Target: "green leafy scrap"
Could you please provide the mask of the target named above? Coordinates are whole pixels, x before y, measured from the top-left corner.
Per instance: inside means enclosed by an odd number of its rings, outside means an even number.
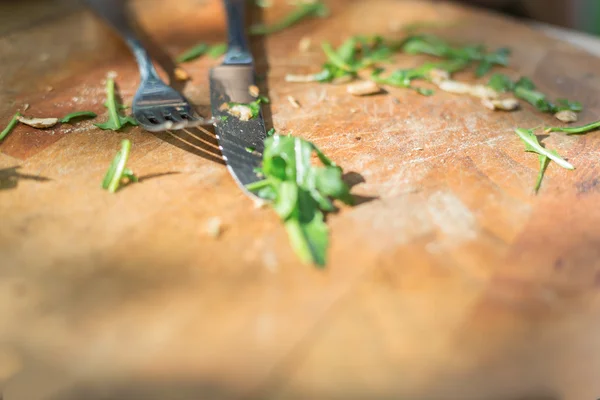
[[[587,133],[594,130],[600,129],[600,121],[596,121],[582,126],[574,127],[549,127],[545,128],[545,132],[549,133],[552,132],[560,132],[568,134],[582,134]]]
[[[500,93],[512,92],[515,88],[515,84],[511,78],[504,74],[498,73],[494,73],[490,78],[488,82],[488,86],[494,90]]]
[[[514,92],[514,96],[529,103],[535,107],[541,112],[555,114],[561,111],[570,110],[568,111],[579,112],[583,109],[581,102],[575,102],[564,99],[558,99],[555,104],[550,101],[545,94],[537,90],[536,86],[531,79],[522,76],[518,81],[514,82],[511,78],[503,74],[497,73],[492,75],[488,82],[489,87],[499,92]]]
[[[131,147],[131,143],[128,139],[121,142],[121,148],[111,163],[102,183],[102,188],[112,193],[116,192],[125,178],[130,182],[136,182],[139,180],[132,171],[126,167],[126,165],[129,155]]]
[[[277,22],[271,25],[259,24],[252,25],[249,30],[251,35],[267,35],[279,32],[292,26],[307,18],[314,17],[319,17],[323,18],[328,16],[330,12],[328,8],[323,1],[315,1],[313,2],[297,4],[294,10]]]
[[[525,151],[538,154],[540,164],[540,168],[534,188],[535,192],[537,193],[541,185],[545,171],[550,161],[553,161],[562,167],[571,170],[575,169],[572,165],[561,157],[555,150],[550,150],[542,147],[532,129],[516,128],[515,132],[525,144]]]
[[[182,63],[192,61],[204,55],[206,55],[212,58],[217,58],[226,53],[227,49],[227,43],[219,43],[212,45],[205,43],[200,43],[198,44],[183,52],[183,53],[176,57],[175,61],[178,63]]]
[[[461,47],[453,46],[435,35],[415,35],[405,40],[402,47],[405,52],[409,54],[424,54],[452,60],[463,60],[472,63],[477,63],[476,76],[480,77],[485,75],[494,65],[507,66],[509,61],[510,50],[506,48],[501,48],[489,53],[487,49],[484,45],[470,45]]]
[[[136,126],[138,125],[137,121],[131,116],[125,116],[120,114],[120,111],[126,108],[124,105],[118,103],[115,88],[115,83],[113,77],[108,77],[106,83],[107,100],[104,105],[109,110],[109,120],[104,123],[94,125],[103,130],[112,130],[117,131],[129,125]]]
[[[19,111],[13,115],[13,116],[5,128],[0,133],[0,141],[1,141],[15,128],[18,123],[18,117],[22,116],[21,115]]]
[[[342,78],[348,78],[352,79],[356,77],[358,72],[367,68],[373,67],[380,63],[386,62],[390,62],[394,51],[391,45],[384,40],[381,36],[376,35],[372,36],[353,36],[344,41],[336,50],[327,42],[323,42],[321,46],[327,58],[326,64],[324,63],[322,71],[317,74],[313,75],[315,81],[322,82],[330,82]]]
[[[216,59],[220,57],[226,53],[229,46],[225,43],[219,43],[212,46],[210,46],[206,53],[210,58]]]
[[[468,62],[458,59],[434,63],[426,63],[418,67],[410,69],[400,69],[393,72],[387,77],[380,76],[384,70],[380,68],[374,70],[371,75],[371,79],[377,83],[396,87],[409,88],[413,89],[419,93],[428,96],[435,92],[431,89],[412,86],[413,81],[418,80],[431,80],[430,73],[434,70],[442,70],[451,74],[464,69],[468,66]]]
[[[544,93],[538,91],[531,79],[522,76],[515,84],[514,91],[515,96],[529,103],[535,107],[541,112],[555,114],[561,111],[568,110],[576,112],[582,111],[582,105],[578,102],[574,102],[564,99],[557,100],[557,105],[551,102]]]
[[[94,118],[98,115],[96,113],[89,111],[81,111],[77,112],[74,112],[67,115],[61,119],[60,118],[59,122],[64,123],[69,123],[74,120],[85,119]]]
[[[337,210],[332,201],[337,200],[349,205],[354,203],[348,186],[342,179],[342,169],[334,163],[312,143],[297,137],[272,134],[265,141],[262,166],[257,172],[265,178],[246,187],[264,200],[269,200],[284,224],[292,247],[302,261],[322,267],[326,264],[326,254],[329,243],[329,231],[324,219],[325,213]],[[310,159],[314,153],[324,166],[313,166]]]

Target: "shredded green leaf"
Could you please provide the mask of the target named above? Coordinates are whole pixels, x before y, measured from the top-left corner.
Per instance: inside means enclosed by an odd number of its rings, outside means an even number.
[[[533,130],[531,130],[520,128],[516,128],[515,132],[521,139],[525,143],[526,147],[525,151],[532,152],[542,155],[546,156],[559,165],[564,168],[572,170],[574,167],[558,155],[547,149],[541,146],[536,136],[533,132]]]
[[[538,155],[539,160],[540,164],[540,168],[538,174],[534,188],[534,192],[537,194],[538,193],[546,170],[550,162],[550,159],[545,155]],[[558,153],[554,150],[549,150],[552,152],[558,157]]]
[[[176,57],[175,61],[178,63],[182,63],[191,61],[196,59],[204,55],[206,55],[212,58],[217,58],[226,53],[227,49],[227,43],[218,43],[213,45],[209,45],[206,43],[200,43],[187,50],[177,57]]]
[[[493,66],[497,65],[504,66],[508,65],[510,50],[506,48],[501,48],[491,53],[487,51],[486,47],[481,45],[471,46],[456,47],[449,44],[437,36],[431,35],[415,35],[405,40],[402,47],[405,52],[409,54],[425,54],[448,59],[457,60],[461,60],[478,63],[476,70],[476,76],[480,77],[485,75]]]
[[[265,179],[247,186],[248,190],[255,192],[259,197],[271,201],[273,207],[284,223],[293,249],[302,261],[321,267],[326,264],[326,255],[328,244],[328,229],[324,219],[324,213],[336,210],[332,200],[339,200],[351,206],[353,201],[349,188],[342,179],[342,169],[330,160],[312,143],[297,137],[274,134],[266,138],[262,166],[258,171]],[[312,166],[311,159],[314,153],[324,166]]]
[[[74,112],[67,115],[61,119],[60,118],[59,122],[64,123],[69,123],[73,120],[78,119],[83,119],[94,118],[98,115],[96,113],[89,111],[80,111],[78,112]]]
[[[544,131],[548,133],[551,132],[561,132],[569,134],[580,134],[587,133],[594,130],[600,129],[600,121],[596,121],[582,126],[574,127],[547,127]]]
[[[129,180],[131,182],[137,182],[138,178],[133,173],[130,169],[126,168],[126,165],[131,147],[131,143],[128,139],[121,141],[121,148],[111,163],[102,183],[102,188],[107,190],[112,193],[116,192],[124,178]]]
[[[534,188],[536,194],[541,186],[541,185],[545,171],[550,161],[553,161],[562,167],[570,170],[574,169],[573,165],[564,160],[556,151],[547,149],[541,146],[537,137],[532,130],[528,129],[518,128],[514,131],[525,144],[525,151],[538,154],[540,164],[540,168]]]
[[[272,0],[255,0],[255,4],[259,7],[264,8],[268,8],[272,6]]]
[[[20,112],[18,112],[14,114],[14,115],[2,132],[0,132],[0,141],[1,141],[15,128],[18,123],[18,117],[20,117],[21,116]]]
[[[564,99],[558,99],[555,104],[548,100],[545,94],[538,91],[532,80],[526,77],[521,77],[518,81],[514,82],[507,76],[503,74],[497,73],[492,76],[488,82],[489,87],[499,92],[514,92],[515,97],[524,100],[532,105],[542,112],[555,114],[560,111],[568,110],[576,112],[581,112],[583,108],[580,102],[574,102]]]
[[[118,104],[115,89],[115,83],[113,78],[109,77],[108,76],[106,84],[107,99],[105,105],[109,112],[109,119],[107,122],[100,124],[93,124],[102,130],[112,130],[117,131],[128,125],[137,126],[138,124],[136,120],[131,116],[124,116],[120,114],[120,111],[126,108],[123,104]]]
[[[210,57],[214,59],[218,58],[227,52],[228,47],[226,43],[220,43],[214,45],[209,48],[206,54]]]
[[[200,43],[187,50],[177,57],[176,56],[175,62],[180,63],[191,61],[205,54],[209,50],[209,45],[205,43]]]
[[[299,3],[293,11],[279,21],[272,25],[258,24],[252,25],[249,31],[251,35],[266,35],[276,33],[288,28],[298,23],[304,19],[311,17],[319,17],[323,18],[329,16],[329,10],[323,1],[316,1],[309,3]]]
[[[415,68],[409,69],[401,69],[395,71],[387,77],[381,77],[382,69],[375,69],[371,75],[371,79],[380,84],[397,87],[401,87],[414,89],[418,93],[427,96],[431,95],[435,92],[431,89],[412,86],[412,82],[416,80],[430,80],[430,73],[434,70],[444,70],[451,74],[459,71],[467,67],[468,63],[463,60],[458,59],[456,60],[451,60],[435,63],[427,63]]]
[[[488,82],[488,86],[494,90],[500,93],[511,92],[515,89],[515,83],[506,75],[499,73],[494,73],[490,78]]]

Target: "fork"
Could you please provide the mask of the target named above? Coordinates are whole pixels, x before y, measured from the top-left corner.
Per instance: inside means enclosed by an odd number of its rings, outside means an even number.
[[[126,14],[126,5],[124,0],[85,0],[95,13],[106,21],[116,30],[132,51],[138,64],[141,80],[139,87],[133,99],[132,108],[133,115],[143,128],[149,131],[155,132],[174,129],[182,129],[187,127],[210,123],[211,121],[200,116],[185,97],[160,79],[148,53],[137,36]]]

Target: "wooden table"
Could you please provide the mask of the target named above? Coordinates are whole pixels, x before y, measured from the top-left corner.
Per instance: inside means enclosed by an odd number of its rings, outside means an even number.
[[[397,27],[415,21],[451,22],[433,31],[449,39],[513,48],[511,73],[529,76],[553,97],[566,97],[584,102],[583,123],[599,118],[600,61],[593,56],[511,20],[447,3],[391,0],[333,1],[331,19],[313,20],[254,43],[259,70],[268,75],[264,88],[271,99],[269,122],[279,130],[311,139],[347,170],[361,203],[329,217],[333,243],[325,271],[300,264],[289,247],[284,229],[272,211],[258,208],[239,191],[221,161],[213,137],[199,130],[152,135],[136,128],[120,133],[97,130],[90,121],[43,131],[20,126],[0,144],[0,359],[0,386],[5,400],[210,399],[440,399],[515,400],[594,399],[600,396],[600,222],[599,133],[576,137],[553,134],[543,140],[577,166],[574,172],[550,165],[539,196],[531,193],[539,164],[513,133],[514,127],[533,127],[555,122],[528,106],[515,113],[490,113],[474,99],[442,93],[427,98],[402,89],[389,89],[389,94],[358,99],[347,95],[344,86],[284,83],[285,73],[313,73],[324,59],[316,44],[325,39],[337,44],[348,34],[377,33],[400,37]],[[92,110],[104,117],[104,77],[114,70],[125,103],[131,100],[137,84],[137,69],[125,46],[73,0],[14,2],[0,4],[0,122],[28,103],[27,115],[60,116],[76,110]],[[222,41],[224,33],[222,12],[217,1],[181,0],[175,2],[147,0],[135,2],[142,26],[165,54],[174,55],[200,40]],[[102,176],[124,137],[133,140],[130,166],[143,180],[113,195],[99,189]],[[184,66],[193,78],[184,93],[204,110],[208,104],[207,70],[215,61],[205,58]],[[206,234],[206,224],[213,216],[221,219],[225,230],[218,239]],[[398,56],[397,66],[413,66],[427,58]],[[304,55],[297,47],[303,36],[312,37],[314,48]],[[282,5],[266,11],[265,20],[275,20],[288,9]],[[292,94],[303,106],[296,110],[285,98]],[[460,79],[473,79],[468,71]]]

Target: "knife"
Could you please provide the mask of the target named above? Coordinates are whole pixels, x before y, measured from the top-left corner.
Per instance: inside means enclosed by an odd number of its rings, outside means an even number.
[[[236,117],[229,115],[228,111],[223,109],[222,105],[229,102],[248,103],[257,100],[250,94],[249,87],[255,84],[255,76],[254,61],[249,48],[245,31],[245,6],[246,0],[223,0],[227,18],[228,40],[228,50],[222,64],[211,69],[209,74],[211,107],[217,137],[222,154],[229,170],[239,186],[249,195],[256,196],[247,190],[245,186],[261,179],[257,176],[255,169],[261,165],[264,141],[267,136],[262,112],[257,116],[247,121],[242,121]]]

